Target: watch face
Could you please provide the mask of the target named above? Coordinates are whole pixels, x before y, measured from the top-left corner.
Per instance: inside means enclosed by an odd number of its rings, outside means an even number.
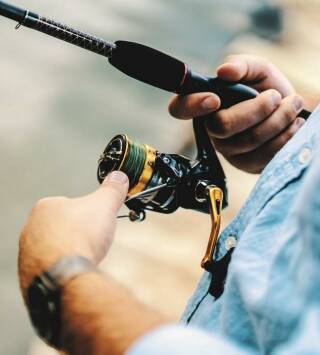
[[[58,290],[53,291],[46,287],[41,278],[36,278],[30,286],[28,290],[27,299],[27,303],[31,320],[34,327],[40,337],[49,344],[57,346],[57,340],[60,328],[60,309],[59,301],[60,299]]]

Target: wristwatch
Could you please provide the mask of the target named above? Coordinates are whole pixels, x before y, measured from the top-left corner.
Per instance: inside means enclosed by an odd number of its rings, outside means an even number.
[[[90,260],[80,256],[66,256],[62,258],[51,267],[33,280],[28,289],[26,301],[31,321],[38,335],[49,345],[61,350],[61,294],[62,288],[67,282],[84,273],[96,271],[96,267]]]

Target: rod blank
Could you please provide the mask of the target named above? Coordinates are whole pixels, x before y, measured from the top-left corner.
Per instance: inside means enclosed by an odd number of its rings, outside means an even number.
[[[99,38],[85,33],[77,29],[72,28],[64,24],[54,21],[30,11],[8,4],[0,0],[0,15],[4,16],[18,22],[19,24],[30,28],[77,46],[108,58],[112,57],[112,53],[116,46],[116,45]]]
[[[23,9],[6,3],[2,1],[0,1],[0,15],[11,19],[18,22],[22,22],[26,14],[26,10]]]

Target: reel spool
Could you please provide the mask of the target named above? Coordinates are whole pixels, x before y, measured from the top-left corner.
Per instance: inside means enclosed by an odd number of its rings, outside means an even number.
[[[149,210],[164,213],[172,213],[179,207],[176,187],[178,183],[177,178],[185,174],[186,170],[185,164],[179,163],[168,154],[162,154],[152,147],[145,144],[141,144],[134,142],[126,135],[117,135],[110,141],[99,160],[98,173],[98,179],[100,183],[113,171],[119,170],[124,172],[129,177],[129,188],[128,197],[125,203],[131,211],[130,220],[141,220],[145,210]],[[185,162],[189,166],[189,161],[184,158]]]
[[[137,194],[144,190],[148,185],[154,173],[155,160],[158,152],[152,147],[133,142],[127,135],[118,135],[112,139],[106,148],[99,161],[98,174],[98,179],[101,184],[103,181],[110,172],[118,170],[122,171],[129,177],[129,191],[128,196],[132,196]]]

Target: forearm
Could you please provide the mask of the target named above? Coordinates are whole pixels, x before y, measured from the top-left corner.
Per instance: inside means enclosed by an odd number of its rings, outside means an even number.
[[[148,308],[138,301],[124,288],[109,276],[104,274],[95,273],[91,273],[79,277],[71,281],[64,287],[62,297],[62,321],[63,325],[62,332],[63,342],[65,351],[70,354],[77,354],[114,355],[123,354],[132,344],[137,338],[152,329],[165,323],[164,317]]]

